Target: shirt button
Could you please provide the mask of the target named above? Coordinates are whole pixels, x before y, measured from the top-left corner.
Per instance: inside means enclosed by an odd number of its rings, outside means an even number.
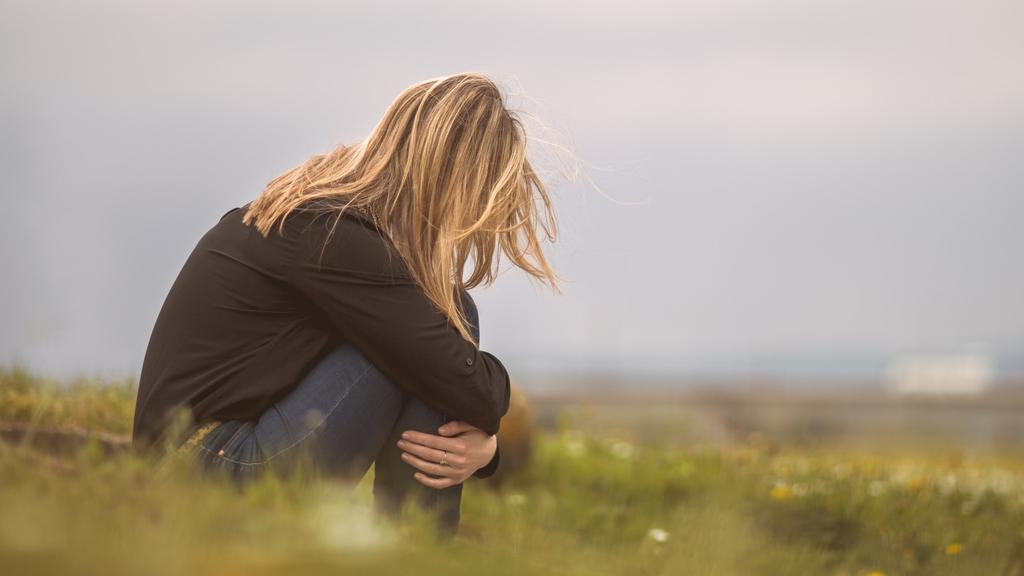
[[[465,360],[466,365],[468,366],[472,366],[474,362],[473,358],[469,357],[468,356]]]

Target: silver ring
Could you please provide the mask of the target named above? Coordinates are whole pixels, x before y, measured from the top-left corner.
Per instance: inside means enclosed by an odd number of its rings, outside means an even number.
[[[447,451],[443,451],[443,455],[442,458],[439,463],[442,467],[447,465]]]

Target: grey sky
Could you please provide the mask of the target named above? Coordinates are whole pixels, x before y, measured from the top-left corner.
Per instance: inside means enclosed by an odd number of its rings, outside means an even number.
[[[512,105],[535,114],[571,145],[594,181],[613,203],[585,183],[554,182],[563,224],[563,238],[552,254],[561,272],[572,280],[559,297],[537,290],[514,270],[476,296],[483,314],[483,343],[515,370],[583,369],[788,372],[815,368],[838,372],[871,369],[894,352],[990,352],[1009,367],[1024,358],[1024,34],[1024,4],[1013,1],[863,3],[808,0],[593,3],[370,2],[4,2],[0,2],[0,163],[6,219],[0,230],[0,360],[20,360],[41,371],[137,373],[157,311],[176,273],[198,238],[223,212],[254,197],[268,179],[308,156],[363,137],[402,88],[418,80],[461,71],[485,71],[513,91]]]

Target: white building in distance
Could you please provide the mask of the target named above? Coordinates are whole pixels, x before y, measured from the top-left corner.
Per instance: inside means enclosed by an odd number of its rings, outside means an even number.
[[[991,359],[984,355],[966,355],[955,355],[900,356],[890,361],[886,367],[885,376],[886,386],[890,392],[903,395],[977,395],[991,388],[995,375],[995,371]]]

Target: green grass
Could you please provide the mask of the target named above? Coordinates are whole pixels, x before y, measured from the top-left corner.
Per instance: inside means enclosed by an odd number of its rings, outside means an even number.
[[[584,434],[568,425],[540,433],[530,465],[495,489],[489,482],[469,481],[465,492],[462,530],[453,542],[435,542],[427,519],[414,513],[399,527],[373,518],[367,482],[352,489],[323,479],[285,481],[268,476],[239,492],[218,481],[198,481],[189,464],[172,457],[152,461],[125,454],[106,455],[94,442],[60,458],[45,457],[19,441],[0,444],[0,572],[7,574],[89,573],[106,574],[406,574],[694,574],[698,575],[791,574],[1024,574],[1024,463],[1014,457],[974,457],[930,453],[880,456],[861,451],[798,450],[753,438],[747,445],[730,448],[642,444]],[[19,370],[0,371],[0,421],[124,433],[129,429],[134,393],[131,383],[47,383]]]

